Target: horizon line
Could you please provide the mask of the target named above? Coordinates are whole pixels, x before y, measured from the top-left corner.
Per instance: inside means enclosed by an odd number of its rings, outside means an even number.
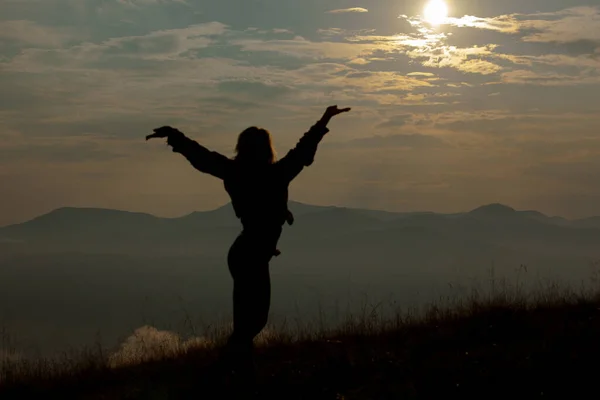
[[[534,209],[518,209],[506,204],[497,202],[484,204],[466,211],[446,212],[439,212],[426,210],[400,211],[393,211],[382,209],[366,208],[335,205],[326,205],[307,203],[295,200],[289,200],[289,202],[307,206],[322,208],[331,208],[346,209],[358,211],[366,211],[381,212],[393,214],[426,214],[449,215],[466,214],[486,207],[495,206],[500,206],[511,209],[515,212],[534,212],[539,213],[549,218],[560,218],[569,221],[577,221],[600,217],[597,215],[575,218],[568,218],[557,215],[549,215]],[[136,214],[142,214],[154,217],[160,219],[170,219],[172,220],[185,218],[196,213],[203,213],[216,211],[231,205],[231,201],[211,209],[193,211],[176,217],[163,217],[148,212],[136,211],[115,208],[84,206],[62,206],[23,221],[0,226],[0,229],[23,224],[63,209],[95,210],[112,211]]]

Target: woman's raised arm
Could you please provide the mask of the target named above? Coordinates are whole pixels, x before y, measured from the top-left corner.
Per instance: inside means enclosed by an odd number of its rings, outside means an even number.
[[[310,166],[314,160],[318,145],[322,139],[329,131],[327,125],[331,119],[338,114],[350,111],[351,108],[338,109],[337,104],[327,108],[321,119],[304,134],[295,147],[288,152],[283,158],[278,161],[278,164],[282,170],[283,177],[289,182],[295,178],[302,170],[306,166]]]
[[[171,146],[173,151],[181,154],[198,170],[224,180],[232,164],[232,160],[217,152],[209,150],[195,141],[187,137],[180,131],[169,126],[164,126],[159,128],[154,129],[154,134],[146,136],[146,140],[153,138],[167,138],[167,144]]]

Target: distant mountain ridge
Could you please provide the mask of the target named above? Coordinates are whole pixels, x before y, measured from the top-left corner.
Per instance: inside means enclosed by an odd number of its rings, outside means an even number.
[[[413,240],[417,237],[441,243],[446,236],[448,241],[460,238],[464,240],[484,240],[501,243],[514,242],[519,245],[532,242],[547,243],[557,240],[557,246],[572,244],[577,246],[595,243],[596,233],[600,234],[600,217],[572,220],[559,217],[551,217],[536,211],[520,211],[503,204],[488,204],[467,212],[448,214],[429,212],[394,212],[333,206],[320,206],[290,201],[289,206],[297,219],[293,227],[285,227],[286,232],[282,240],[292,247],[301,242],[305,246],[327,246],[328,241],[343,243],[344,237],[353,237],[358,242],[347,246],[362,247],[361,236],[367,242],[375,235],[382,238],[391,235],[389,239],[381,240],[393,246],[394,240]],[[175,251],[209,252],[222,250],[240,231],[241,225],[234,212],[230,202],[213,210],[194,212],[180,217],[164,218],[145,213],[97,208],[62,207],[25,222],[0,228],[0,245],[4,248],[50,251],[134,252]],[[367,252],[382,248],[378,243],[372,243],[373,249],[365,248]]]
[[[509,206],[498,203],[483,205],[467,212],[451,213],[441,213],[429,211],[411,212],[399,212],[349,207],[313,205],[290,200],[289,205],[291,211],[298,216],[324,211],[341,212],[345,211],[367,215],[383,220],[391,220],[398,217],[435,215],[448,217],[466,215],[474,215],[486,217],[506,217],[521,215],[540,220],[555,222],[572,223],[579,226],[600,227],[600,216],[595,216],[571,220],[558,216],[548,216],[538,211],[532,210],[525,210],[519,211]],[[202,211],[195,211],[181,217],[159,217],[149,213],[102,208],[86,207],[61,207],[23,222],[0,227],[0,231],[22,225],[29,224],[59,223],[68,218],[83,218],[84,221],[95,222],[99,219],[103,221],[111,220],[115,221],[118,217],[130,218],[134,222],[163,220],[178,221],[186,219],[192,220],[197,219],[208,219],[222,223],[237,223],[231,203],[228,203],[212,210]]]
[[[94,224],[104,225],[111,224],[125,229],[129,224],[135,224],[139,226],[169,222],[176,223],[202,223],[206,226],[240,226],[239,222],[234,213],[231,202],[212,210],[202,211],[196,211],[180,217],[159,217],[148,213],[89,207],[61,207],[21,223],[0,227],[0,235],[15,232],[20,232],[29,227],[55,230],[57,226],[62,227],[68,224],[75,228],[84,228]],[[398,212],[335,206],[326,206],[312,205],[294,201],[289,201],[289,207],[296,217],[313,214],[311,218],[358,218],[362,216],[365,221],[369,220],[390,221],[403,218],[453,218],[469,216],[485,218],[517,218],[522,217],[552,224],[580,227],[600,228],[600,216],[571,220],[557,216],[548,216],[538,211],[530,210],[518,211],[509,206],[497,203],[480,206],[470,211],[458,213],[441,213],[425,211],[419,212]]]

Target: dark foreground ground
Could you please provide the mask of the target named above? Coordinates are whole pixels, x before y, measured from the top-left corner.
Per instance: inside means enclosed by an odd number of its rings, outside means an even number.
[[[255,394],[241,393],[229,378],[217,375],[214,365],[215,350],[193,351],[170,360],[163,360],[120,369],[110,369],[98,364],[74,369],[64,377],[36,378],[34,370],[27,378],[4,377],[4,385],[0,387],[0,399],[34,398],[79,399],[219,399],[223,398],[296,399],[452,399],[466,398],[493,399],[503,398],[526,399],[538,398],[593,399],[600,398],[599,372],[600,360],[600,300],[573,296],[556,300],[538,301],[535,306],[505,301],[471,303],[466,306],[447,310],[432,309],[424,318],[411,321],[400,319],[383,324],[372,325],[366,321],[350,324],[338,334],[292,343],[282,338],[279,342],[259,349],[257,360],[259,374]]]

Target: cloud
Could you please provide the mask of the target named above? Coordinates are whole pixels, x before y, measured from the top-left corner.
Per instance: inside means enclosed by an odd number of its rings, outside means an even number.
[[[341,36],[348,35],[348,31],[344,29],[340,28],[328,28],[326,29],[319,29],[318,28],[317,33],[323,36]]]
[[[468,47],[461,47],[447,44],[456,32],[438,33],[431,29],[421,19],[402,16],[418,32],[390,36],[361,34],[346,36],[346,40],[360,44],[371,43],[377,50],[370,55],[366,54],[356,59],[355,65],[365,65],[374,63],[376,52],[387,54],[402,54],[414,60],[418,60],[422,66],[430,68],[449,68],[468,74],[487,76],[490,83],[511,82],[552,85],[563,79],[564,85],[595,82],[592,72],[600,67],[598,57],[594,54],[582,54],[575,56],[544,51],[539,54],[511,54],[500,51],[507,48],[506,44],[490,43]],[[574,36],[566,31],[568,25],[575,32],[579,32],[576,21],[569,23],[560,22],[566,16],[594,19],[599,9],[593,8],[564,10],[557,13],[517,14],[486,18],[466,16],[461,18],[450,18],[448,23],[459,28],[470,27],[490,30],[505,34],[513,34],[520,35],[525,43],[532,43],[532,35],[546,35],[553,30],[558,36],[566,32],[565,41],[579,39],[589,41],[597,35],[592,30],[586,31],[585,35]],[[595,21],[578,21],[580,27],[590,24],[600,26]],[[588,46],[577,46],[581,50],[597,48]],[[517,79],[525,74],[529,75],[527,79]],[[468,42],[469,37],[465,36],[462,40]],[[580,68],[579,72],[571,67]],[[549,71],[548,67],[557,67]],[[542,42],[538,37],[535,42]]]
[[[34,46],[47,48],[60,47],[73,37],[74,33],[71,29],[47,26],[43,26],[35,22],[27,20],[10,20],[8,21],[0,21],[0,40],[6,40],[22,46]]]
[[[226,80],[218,83],[217,86],[218,90],[225,93],[247,96],[252,98],[267,99],[273,99],[282,97],[292,92],[290,87],[282,85],[276,85],[263,83],[259,81],[235,80]]]
[[[162,61],[180,59],[185,59],[185,53],[195,49],[204,48],[210,45],[213,41],[212,37],[220,35],[226,32],[226,25],[216,22],[212,22],[190,26],[185,28],[160,30],[144,35],[111,38],[100,43],[86,42],[66,48],[48,49],[26,49],[7,62],[0,64],[0,70],[37,73],[61,70],[65,71],[82,70],[94,71],[94,67],[104,64],[111,66],[110,62],[118,63],[122,59],[135,59],[139,64],[134,64],[131,69],[137,69],[143,66],[139,61]]]
[[[353,8],[340,9],[336,9],[325,12],[327,13],[337,14],[340,13],[367,13],[368,9],[360,7],[351,7]]]
[[[467,117],[456,115],[456,119],[449,120],[440,118],[435,125],[436,128],[458,132],[471,132],[482,133],[505,134],[509,132],[518,132],[517,125],[523,121],[523,117],[509,117],[504,114],[496,113],[483,113],[479,115],[471,115]]]
[[[333,59],[354,59],[367,54],[371,54],[374,50],[372,45],[323,41],[318,42],[308,40],[301,36],[297,36],[288,40],[270,40],[248,39],[236,39],[232,40],[232,44],[241,46],[242,51],[271,51],[296,57],[316,59],[330,58]]]
[[[441,46],[435,49],[427,48],[417,48],[406,53],[410,58],[422,60],[421,64],[426,67],[441,68],[454,68],[460,71],[468,73],[487,75],[494,74],[502,70],[502,67],[489,61],[482,59],[484,57],[493,57],[496,45],[488,45],[482,47],[460,48],[453,46]]]
[[[419,76],[428,77],[432,77],[436,76],[432,73],[428,72],[410,72],[412,73],[408,73],[407,76]]]
[[[132,7],[137,7],[153,5],[178,4],[182,4],[189,5],[188,0],[117,0],[117,3],[127,6]]]
[[[512,84],[529,85],[556,86],[590,85],[600,84],[600,76],[592,71],[582,74],[573,75],[563,74],[554,71],[548,72],[542,72],[530,70],[514,70],[502,74],[501,79],[502,83]]]
[[[457,27],[469,27],[496,31],[504,33],[518,34],[522,36],[521,40],[525,42],[543,42],[566,43],[586,41],[600,42],[600,7],[587,6],[583,7],[575,7],[553,12],[540,12],[532,14],[515,14],[484,18],[466,15],[460,18],[449,18],[446,22]]]
[[[227,30],[227,26],[218,22],[207,23],[192,25],[185,28],[158,30],[142,36],[133,36],[110,39],[97,45],[91,44],[87,45],[90,49],[94,48],[102,51],[103,55],[110,56],[124,56],[155,59],[163,60],[169,58],[178,57],[191,50],[206,47],[213,42],[212,37],[224,34]]]
[[[396,127],[400,127],[406,125],[407,121],[408,121],[412,118],[412,114],[401,114],[403,115],[398,115],[394,116],[383,122],[377,125],[377,127],[381,128]]]
[[[6,162],[22,161],[48,163],[66,163],[70,164],[91,161],[108,161],[125,156],[125,151],[119,149],[118,144],[113,148],[107,147],[98,142],[90,141],[85,139],[66,141],[62,139],[48,142],[46,144],[36,143],[28,143],[13,145],[4,145],[0,147],[0,157]]]
[[[361,65],[366,65],[370,63],[371,61],[367,59],[360,57],[358,58],[353,59],[347,62],[350,64]]]
[[[322,144],[322,147],[336,149],[379,149],[402,148],[439,148],[448,146],[447,142],[435,136],[414,133],[412,134],[399,134],[383,136],[376,135],[371,137],[356,139],[344,142],[327,142]]]
[[[376,49],[372,53],[378,51],[390,54],[402,54],[413,60],[418,60],[422,66],[432,68],[452,68],[462,72],[471,74],[490,75],[495,74],[502,70],[502,66],[484,58],[498,58],[505,59],[509,56],[503,57],[494,52],[499,45],[487,44],[483,46],[464,47],[450,46],[446,44],[448,35],[434,33],[421,22],[413,22],[423,33],[411,35],[402,34],[389,36],[367,35],[356,35],[346,38],[349,41],[362,44],[368,43]],[[372,61],[367,53],[358,59],[360,63],[368,63]]]
[[[36,73],[58,71],[67,71],[71,72],[75,70],[96,72],[100,66],[106,65],[108,70],[112,66],[118,66],[124,59],[135,60],[136,64],[130,64],[131,68],[144,73],[142,61],[161,61],[185,59],[185,54],[191,50],[204,48],[210,45],[213,41],[212,37],[223,34],[226,30],[226,25],[216,22],[193,25],[185,28],[169,29],[152,32],[146,35],[111,38],[100,43],[86,42],[66,48],[48,49],[41,49],[37,48],[25,49],[8,61],[0,64],[0,70],[8,71]],[[154,64],[155,70],[160,71],[161,64]]]
[[[504,15],[495,17],[483,18],[466,15],[460,18],[448,18],[446,21],[447,24],[456,26],[457,27],[467,27],[491,30],[506,33],[518,33],[520,29],[519,23],[515,15]]]
[[[461,134],[476,134],[491,138],[498,144],[502,140],[502,145],[519,148],[526,143],[539,143],[535,146],[542,146],[541,141],[550,144],[558,142],[576,141],[582,143],[588,140],[593,135],[600,120],[596,117],[581,111],[577,112],[569,111],[556,112],[551,115],[537,110],[520,110],[520,112],[510,112],[506,110],[483,110],[485,111],[467,113],[453,112],[442,114],[436,117],[434,128]],[[570,132],[568,140],[565,136],[565,132]]]
[[[566,43],[587,40],[596,42],[600,42],[600,7],[576,7],[552,13],[543,13],[537,14],[538,19],[531,19],[518,22],[521,30],[533,30],[522,39],[527,42],[547,42]]]
[[[590,54],[575,56],[571,56],[563,54],[545,54],[547,55],[535,56],[529,56],[531,57],[524,56],[518,57],[528,62],[523,62],[531,64],[534,63],[543,64],[551,66],[574,67],[596,69],[600,69],[600,59],[594,55]]]

